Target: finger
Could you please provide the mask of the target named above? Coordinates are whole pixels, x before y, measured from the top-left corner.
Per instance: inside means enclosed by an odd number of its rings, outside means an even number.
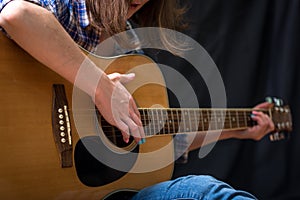
[[[259,124],[261,124],[265,121],[267,120],[265,119],[266,117],[264,113],[256,111],[253,111],[251,116],[253,120],[257,122]]]
[[[131,103],[132,109],[133,107],[134,112],[130,112],[130,115],[135,123],[138,125],[141,138],[143,139],[143,144],[145,141],[145,134],[142,121],[141,120],[141,116],[139,111],[134,101],[132,99]]]
[[[135,74],[134,73],[131,73],[127,74],[121,74],[120,77],[119,81],[123,84],[125,84],[131,81],[135,78]]]
[[[141,136],[139,126],[130,118],[128,117],[124,119],[124,122],[128,125],[130,133],[134,138],[137,143],[139,143],[142,137]]]
[[[110,78],[109,79],[115,82],[115,81],[119,81],[121,77],[121,74],[119,73],[114,73],[106,75]]]
[[[123,122],[121,121],[118,122],[118,127],[122,134],[123,140],[125,143],[128,143],[130,138],[130,134],[128,126]]]
[[[125,84],[131,81],[135,78],[135,74],[134,73],[124,74],[117,73],[114,73],[106,75],[111,79],[109,80],[115,81],[113,82],[119,81],[123,84]]]
[[[130,111],[130,115],[133,121],[138,125],[140,136],[141,138],[145,138],[145,135],[142,122],[139,115],[138,117],[136,114],[137,113],[131,112]]]
[[[140,118],[140,113],[134,100],[132,99],[131,98],[129,103],[130,105],[129,104],[130,108],[132,108],[133,109],[135,114]]]
[[[268,102],[264,102],[262,103],[261,103],[254,107],[254,109],[263,108],[270,108],[274,105],[272,103]]]
[[[273,131],[275,127],[273,122],[269,117],[269,116],[261,112],[259,112],[253,111],[253,114],[252,119],[257,122],[258,126],[262,126],[260,127],[265,128],[265,131],[268,132]]]

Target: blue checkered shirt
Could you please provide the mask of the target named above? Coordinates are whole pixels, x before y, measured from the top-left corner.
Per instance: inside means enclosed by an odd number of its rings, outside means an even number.
[[[28,0],[39,5],[45,8],[54,14],[54,15],[76,43],[87,50],[91,51],[99,44],[100,40],[100,34],[99,30],[91,29],[85,29],[89,24],[86,8],[85,0]],[[7,3],[12,0],[0,0],[0,11]]]

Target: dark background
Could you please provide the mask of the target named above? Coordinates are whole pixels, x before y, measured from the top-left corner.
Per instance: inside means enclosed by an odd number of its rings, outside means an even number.
[[[222,76],[226,88],[227,102],[228,107],[252,107],[261,102],[268,96],[274,96],[282,98],[286,104],[290,105],[292,111],[294,127],[289,139],[270,143],[268,136],[257,142],[250,140],[238,140],[232,139],[218,142],[212,151],[205,157],[200,159],[197,151],[189,152],[189,163],[175,166],[174,177],[190,174],[209,174],[230,184],[237,189],[244,189],[254,194],[260,199],[300,199],[300,133],[299,117],[300,98],[299,94],[300,84],[300,0],[188,0],[189,9],[187,16],[191,27],[184,32],[197,41],[205,48],[216,64]],[[170,64],[189,80],[198,96],[200,105],[209,106],[208,94],[199,76],[188,66],[176,61],[164,53],[159,53],[158,60],[164,60],[165,64]],[[170,94],[170,107],[177,106],[176,101]],[[167,78],[166,82],[171,81]]]

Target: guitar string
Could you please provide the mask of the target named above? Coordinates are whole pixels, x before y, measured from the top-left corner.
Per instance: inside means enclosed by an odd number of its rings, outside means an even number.
[[[221,130],[224,126],[226,130],[227,129],[244,129],[249,127],[248,122],[249,122],[248,117],[254,109],[218,109],[214,110],[208,109],[181,109],[171,108],[161,109],[143,108],[139,108],[142,122],[146,122],[142,124],[148,125],[152,123],[154,127],[146,128],[151,133],[145,133],[146,136],[163,135],[161,132],[171,135],[178,134],[179,128],[182,127],[177,125],[183,122],[177,120],[184,118],[183,113],[193,111],[197,111],[198,116],[190,116],[189,114],[188,121],[194,125],[189,127],[189,131],[184,127],[182,132],[188,132],[207,131],[210,126],[215,123],[219,123],[220,118],[224,118],[223,127],[217,129],[218,125],[215,125],[216,130]],[[176,126],[175,131],[172,126],[165,127],[167,123],[159,129],[157,124],[162,122],[162,119],[158,117],[157,110],[164,114],[160,116],[165,120],[171,119],[172,123]],[[105,133],[110,134],[114,133],[119,130],[106,122],[101,116],[101,122],[108,125],[102,125],[102,129],[106,129]],[[200,122],[204,120],[206,118],[205,127],[200,126]],[[256,109],[266,113],[268,109]],[[124,137],[121,135],[114,135],[113,137]],[[88,109],[96,112],[98,109]],[[153,115],[149,115],[148,111],[151,111]],[[156,111],[156,118],[153,111]],[[143,114],[147,110],[147,115]],[[149,116],[153,116],[150,121]],[[243,124],[245,126],[240,126],[239,124]],[[235,122],[231,120],[235,118]],[[231,125],[235,123],[235,127]],[[219,114],[220,110],[223,113]],[[191,128],[196,126],[196,129]],[[200,111],[202,116],[200,118]],[[247,116],[245,119],[245,112]],[[111,136],[105,136],[109,138]],[[229,114],[231,117],[229,119]],[[235,115],[233,117],[230,115]],[[182,121],[187,121],[186,119]],[[235,114],[230,113],[234,112]]]
[[[174,130],[172,127],[170,130],[170,126],[167,126],[166,128],[166,124],[162,127],[156,126],[158,125],[153,125],[156,127],[152,128],[147,128],[147,130],[151,133],[146,133],[145,132],[146,136],[160,135],[166,135],[165,133],[166,131],[168,135],[175,134],[176,134],[181,131],[179,131],[180,127],[178,126],[178,122],[175,122],[177,129]],[[241,124],[244,124],[241,126],[236,126],[232,127],[232,123],[228,122],[226,127],[226,119],[223,126],[224,127],[217,126],[211,126],[216,128],[212,130],[231,129],[244,129],[249,127],[251,125],[247,122],[249,122],[249,119],[246,119],[247,121],[245,122],[245,115],[244,114],[240,115],[244,120],[239,120]],[[189,131],[185,128],[182,129],[184,129],[183,132],[191,132],[204,131],[209,131],[209,128],[210,124],[208,123],[207,122],[205,127],[198,126],[200,122],[197,119],[198,123],[190,123],[197,129],[189,128]],[[108,124],[107,126],[103,125],[101,126],[104,128],[109,129],[105,131],[109,133],[115,131],[109,131],[109,130],[114,127]],[[157,122],[161,122],[160,120],[154,119],[155,120],[150,120],[154,122],[154,124],[157,124]],[[189,116],[189,121],[194,121],[196,120],[194,118],[190,118]],[[211,123],[219,122],[220,121],[211,120]],[[107,123],[103,118],[102,121],[103,122],[107,124]],[[222,118],[225,115],[221,115]],[[230,126],[227,125],[230,124]]]

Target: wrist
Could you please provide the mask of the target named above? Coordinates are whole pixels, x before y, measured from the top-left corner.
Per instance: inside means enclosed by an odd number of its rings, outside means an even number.
[[[78,69],[74,83],[74,85],[82,90],[92,97],[93,101],[95,99],[95,95],[103,93],[103,88],[106,84],[110,82],[108,78],[105,73],[90,60],[86,58],[81,64],[79,69]]]

